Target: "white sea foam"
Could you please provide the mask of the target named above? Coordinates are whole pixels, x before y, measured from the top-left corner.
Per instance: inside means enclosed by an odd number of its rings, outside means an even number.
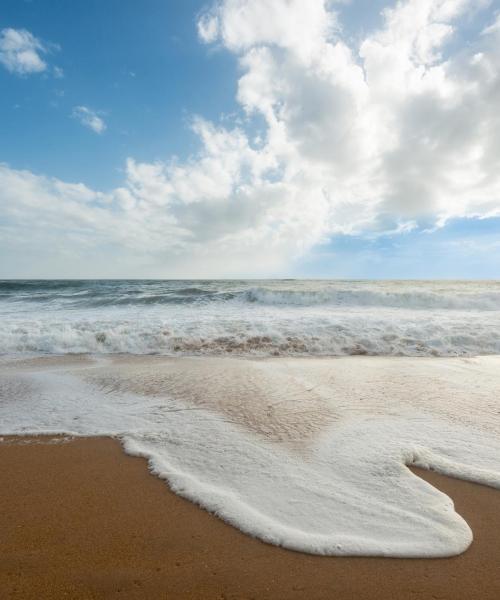
[[[410,311],[382,309],[375,311],[368,309],[328,310],[310,307],[305,314],[293,307],[241,311],[230,305],[223,310],[195,310],[181,306],[170,314],[146,314],[114,311],[113,315],[95,315],[91,318],[78,314],[40,314],[35,318],[26,319],[24,315],[0,321],[0,338],[2,351],[6,353],[37,352],[60,354],[67,353],[195,354],[214,355],[228,354],[269,356],[304,355],[333,356],[365,354],[373,355],[440,356],[500,354],[500,313]]]
[[[452,500],[410,472],[405,465],[414,464],[500,488],[500,416],[497,403],[500,386],[500,356],[465,359],[350,358],[340,359],[277,359],[257,360],[221,358],[101,357],[97,359],[57,358],[4,360],[0,366],[0,434],[62,432],[80,435],[120,435],[128,452],[147,456],[154,471],[167,480],[174,491],[201,504],[241,530],[271,543],[306,552],[337,555],[446,556],[464,551],[473,539],[469,527],[454,510]]]
[[[455,287],[443,285],[436,288],[429,284],[411,285],[406,283],[392,282],[392,288],[387,286],[388,281],[377,285],[373,282],[371,287],[362,287],[353,285],[351,289],[341,286],[326,286],[322,289],[305,290],[301,289],[271,289],[264,287],[253,287],[242,293],[239,299],[244,301],[267,305],[290,305],[303,306],[326,305],[349,307],[382,307],[412,309],[440,309],[496,311],[500,309],[500,291],[494,290],[480,290],[468,291],[466,287],[458,292]]]
[[[129,353],[134,354],[284,356],[299,355],[336,356],[358,354],[420,356],[468,356],[500,353],[500,282],[374,282],[284,281],[248,282],[235,281],[181,282],[112,282],[0,282],[0,350],[5,353]]]

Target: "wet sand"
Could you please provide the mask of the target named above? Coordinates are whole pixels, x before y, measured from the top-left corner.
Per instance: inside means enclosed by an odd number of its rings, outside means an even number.
[[[145,459],[125,456],[118,441],[107,438],[90,438],[65,441],[60,438],[5,438],[0,444],[0,599],[9,599],[158,599],[303,599],[492,600],[500,599],[500,491],[422,471],[415,472],[452,497],[457,510],[471,526],[475,539],[469,550],[461,556],[443,559],[334,558],[305,555],[270,546],[247,536],[170,491],[165,483],[150,474]]]

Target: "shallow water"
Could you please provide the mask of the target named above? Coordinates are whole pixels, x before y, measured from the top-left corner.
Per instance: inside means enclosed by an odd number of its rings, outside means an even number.
[[[102,355],[3,359],[0,364],[0,434],[48,433],[61,432],[77,435],[115,435],[121,438],[127,451],[148,457],[152,470],[167,480],[174,491],[204,506],[241,530],[274,544],[311,553],[338,555],[445,556],[465,551],[473,536],[464,520],[455,513],[450,499],[410,472],[406,465],[414,464],[500,489],[500,357],[456,358],[404,358],[376,357],[243,359],[210,357],[145,357]]]

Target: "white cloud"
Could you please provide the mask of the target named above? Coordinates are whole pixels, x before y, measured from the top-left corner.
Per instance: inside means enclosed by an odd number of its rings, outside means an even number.
[[[50,73],[56,78],[60,78],[64,76],[63,69],[57,66],[50,68],[45,59],[45,56],[61,48],[56,44],[43,42],[28,31],[24,29],[5,28],[0,31],[0,63],[8,70],[12,73],[22,76],[35,73]]]
[[[199,153],[184,162],[172,161],[149,164],[128,159],[123,186],[105,194],[3,167],[0,171],[0,201],[9,231],[28,227],[53,238],[49,248],[73,248],[84,274],[163,276],[265,275],[285,272],[294,258],[336,233],[368,235],[407,230],[416,226],[439,227],[451,218],[500,216],[500,117],[500,38],[496,19],[490,11],[490,24],[476,38],[452,44],[462,23],[478,5],[471,0],[402,0],[385,11],[383,26],[354,45],[342,32],[333,2],[317,0],[221,0],[200,17],[198,29],[202,42],[215,43],[237,55],[241,69],[236,97],[247,117],[257,116],[266,125],[255,143],[255,132],[247,133],[243,127],[222,127],[196,117],[192,127],[201,140]],[[105,126],[101,118],[87,107],[77,107],[75,116],[99,133]],[[112,262],[87,260],[100,248],[117,258]],[[113,264],[113,272],[94,270]]]
[[[95,133],[100,134],[104,132],[106,128],[106,125],[102,117],[96,112],[89,108],[85,106],[77,106],[73,108],[72,117],[76,119],[83,125],[94,131]]]
[[[336,17],[334,12],[327,10],[326,3],[321,1],[289,0],[225,0],[214,5],[214,7],[201,16],[198,22],[198,30],[201,40],[209,44],[219,38],[225,47],[234,52],[241,52],[257,45],[276,45],[305,56],[317,49],[322,40],[329,37],[336,28]]]
[[[5,28],[0,33],[0,62],[11,72],[19,75],[23,75],[45,71],[47,68],[47,63],[40,57],[48,51],[47,47],[37,38],[28,31],[24,29],[19,29]]]
[[[384,26],[361,41],[358,48],[348,44],[335,26],[336,18],[323,0],[277,2],[266,12],[269,3],[244,0],[228,0],[219,3],[208,14],[218,24],[211,38],[238,54],[243,73],[239,81],[238,99],[248,114],[260,114],[267,120],[267,140],[262,150],[283,164],[283,177],[299,191],[321,189],[328,204],[324,233],[396,227],[419,218],[442,223],[455,216],[488,216],[500,212],[500,178],[494,159],[500,137],[497,109],[500,80],[499,39],[492,36],[460,45],[453,56],[443,56],[461,20],[478,7],[472,0],[402,0],[384,11]],[[496,32],[496,21],[484,34]]]

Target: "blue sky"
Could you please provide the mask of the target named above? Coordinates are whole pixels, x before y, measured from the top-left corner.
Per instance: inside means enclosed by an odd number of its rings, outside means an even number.
[[[0,26],[28,30],[42,40],[60,45],[60,49],[52,52],[49,60],[64,69],[64,78],[58,79],[50,75],[14,77],[5,69],[0,70],[0,94],[2,160],[14,166],[72,181],[82,181],[88,185],[105,189],[118,185],[122,178],[120,172],[127,157],[133,155],[146,162],[176,154],[183,157],[196,150],[196,139],[185,125],[191,114],[202,114],[209,119],[218,119],[222,113],[235,111],[236,62],[232,56],[221,52],[210,52],[197,41],[196,16],[204,4],[198,1],[131,0],[39,1],[4,0],[0,12]],[[101,111],[108,125],[106,135],[96,137],[69,118],[74,105],[85,105]]]
[[[357,236],[338,236],[317,248],[297,265],[296,272],[297,276],[324,277],[325,268],[328,264],[329,276],[336,278],[368,279],[372,278],[385,279],[498,279],[500,272],[500,218],[482,219],[457,219],[452,221],[445,227],[431,233],[419,230],[397,235],[388,235],[369,239]]]
[[[43,277],[296,276],[374,278],[500,278],[500,167],[496,153],[500,148],[498,111],[500,71],[499,2],[429,0],[326,2],[322,0],[226,0],[219,2],[148,0],[3,1],[0,10],[0,225],[1,277]],[[35,53],[34,62],[23,64],[19,39]]]

